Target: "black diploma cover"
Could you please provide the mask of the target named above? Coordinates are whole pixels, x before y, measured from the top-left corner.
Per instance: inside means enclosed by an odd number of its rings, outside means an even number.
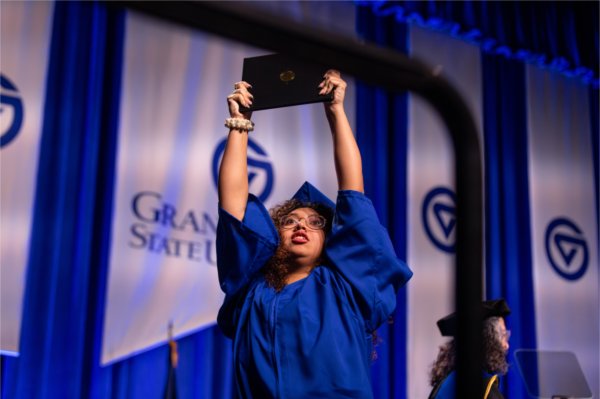
[[[320,88],[318,86],[328,68],[296,59],[292,56],[281,54],[272,54],[244,59],[242,79],[253,86],[249,90],[254,96],[253,103],[249,110],[253,111],[319,102],[330,102],[333,98],[333,93],[326,95],[319,95]]]

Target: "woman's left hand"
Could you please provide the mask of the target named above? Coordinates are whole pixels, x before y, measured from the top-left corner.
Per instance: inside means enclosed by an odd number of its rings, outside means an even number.
[[[345,96],[345,91],[347,86],[346,82],[342,79],[339,71],[331,69],[326,72],[324,76],[324,80],[317,86],[321,89],[319,92],[320,95],[326,95],[333,92],[333,98],[331,102],[325,103],[325,108],[328,110],[333,110],[337,107],[343,107],[343,104]]]

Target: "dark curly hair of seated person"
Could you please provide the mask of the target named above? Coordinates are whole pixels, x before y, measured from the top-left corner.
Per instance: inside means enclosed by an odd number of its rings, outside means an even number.
[[[484,320],[483,327],[484,359],[483,369],[489,373],[496,374],[505,374],[508,369],[508,364],[506,358],[506,352],[502,347],[498,325],[499,317],[491,317]],[[443,380],[455,368],[456,354],[456,349],[455,340],[453,339],[440,346],[436,361],[434,362],[430,371],[430,384],[434,386]]]

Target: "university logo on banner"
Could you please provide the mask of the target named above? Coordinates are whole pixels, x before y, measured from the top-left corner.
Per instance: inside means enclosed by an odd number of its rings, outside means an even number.
[[[0,73],[0,105],[2,108],[2,112],[7,114],[9,114],[2,119],[2,129],[0,132],[0,148],[5,147],[13,141],[21,131],[22,129],[24,114],[24,107],[20,92],[16,85],[7,77]]]
[[[529,151],[529,178],[530,184],[533,269],[536,327],[538,349],[548,351],[564,351],[572,353],[579,363],[594,397],[600,396],[600,360],[598,354],[600,350],[600,323],[597,233],[598,229],[596,217],[598,210],[594,189],[594,169],[592,136],[589,113],[588,88],[563,76],[528,66],[527,71],[529,129],[528,133]]]
[[[49,49],[52,2],[0,2],[0,24],[2,43],[0,54],[2,65],[0,72],[0,154],[1,211],[0,236],[0,351],[4,354],[16,354],[19,349],[20,328],[29,245],[32,226],[38,155],[41,136],[46,77]]]
[[[545,238],[545,247],[548,261],[556,273],[567,280],[577,280],[584,276],[589,264],[589,254],[587,242],[582,230],[572,220],[561,217],[551,221],[546,229]]]
[[[269,160],[266,151],[253,139],[249,137],[248,144],[248,153],[247,158],[248,170],[249,190],[257,196],[262,202],[266,202],[272,192],[274,183],[274,170],[273,166]],[[219,166],[226,146],[227,139],[225,137],[218,145],[213,157],[212,166],[212,174],[214,186],[217,187]]]
[[[422,210],[422,225],[431,243],[444,252],[454,253],[456,240],[456,194],[450,188],[444,187],[436,187],[427,193],[423,201]]]
[[[134,13],[128,13],[121,101],[117,166],[109,270],[101,363],[108,364],[165,343],[172,325],[173,338],[178,338],[214,324],[223,298],[217,275],[215,240],[218,210],[217,177],[228,131],[223,125],[228,113],[225,98],[233,89],[233,83],[240,80],[244,58],[265,53]],[[337,191],[332,142],[321,104],[255,112],[252,118],[256,125],[248,144],[249,189],[269,207],[291,197],[305,180],[309,180],[333,199]]]

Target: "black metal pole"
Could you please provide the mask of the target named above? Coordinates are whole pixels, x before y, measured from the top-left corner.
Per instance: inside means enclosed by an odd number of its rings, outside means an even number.
[[[482,195],[481,159],[477,129],[468,107],[458,92],[442,77],[423,64],[399,53],[315,28],[310,29],[289,19],[260,12],[242,2],[179,1],[171,2],[145,1],[124,1],[107,4],[124,6],[181,24],[275,52],[292,54],[300,58],[321,63],[372,84],[396,91],[411,91],[425,98],[441,116],[451,137],[455,156],[455,172],[457,203],[457,223],[455,304],[458,318],[457,398],[475,398],[482,397],[483,388],[481,382],[482,349],[480,304],[482,297]]]

